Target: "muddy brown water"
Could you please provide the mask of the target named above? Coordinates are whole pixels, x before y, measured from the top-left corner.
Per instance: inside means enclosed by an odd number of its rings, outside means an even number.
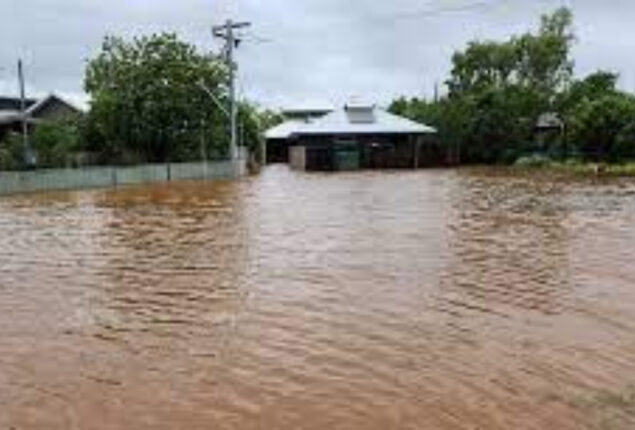
[[[121,189],[26,195],[0,198],[0,429],[538,429],[635,428],[635,180],[579,180],[495,170],[447,170],[327,174],[299,174],[274,165],[259,176],[238,182],[160,184]]]

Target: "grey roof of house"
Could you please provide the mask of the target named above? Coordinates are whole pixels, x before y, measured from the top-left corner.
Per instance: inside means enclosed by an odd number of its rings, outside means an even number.
[[[307,121],[301,120],[288,120],[276,126],[271,128],[265,132],[265,139],[287,139],[309,124]]]
[[[363,105],[348,105],[341,109],[336,110],[312,121],[288,121],[267,131],[266,139],[282,139],[302,135],[316,135],[353,134],[357,135],[366,134],[431,134],[436,133],[436,129],[390,113],[385,110],[375,106]]]
[[[21,108],[21,99],[18,97],[8,96],[4,96],[0,95],[0,111],[19,111]],[[24,100],[27,108],[28,108],[38,101],[35,99],[28,98]]]
[[[6,110],[0,110],[0,125],[11,123],[18,121],[21,119],[21,114],[19,111],[13,110],[8,110],[4,109]]]
[[[82,110],[77,107],[63,98],[54,93],[50,93],[49,95],[39,100],[28,108],[27,113],[28,115],[32,115],[47,104],[51,102],[56,100],[61,103],[78,112],[82,112]]]
[[[1,125],[19,121],[22,119],[20,98],[0,96],[0,125]],[[52,93],[40,100],[28,99],[26,104],[27,108],[26,113],[29,123],[37,123],[38,119],[36,115],[38,111],[48,103],[55,100],[66,105],[70,108],[78,112],[82,110],[60,97]]]
[[[561,128],[564,124],[560,117],[557,113],[553,112],[547,112],[540,115],[537,121],[536,126],[538,128],[545,128],[543,129],[552,128]]]

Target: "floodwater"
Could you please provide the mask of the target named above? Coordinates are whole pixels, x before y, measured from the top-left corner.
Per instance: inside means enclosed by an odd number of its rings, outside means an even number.
[[[26,195],[0,198],[0,429],[471,429],[635,429],[635,180],[577,180],[496,170],[449,170],[304,174],[273,166],[259,176],[237,182],[161,184],[120,189]]]

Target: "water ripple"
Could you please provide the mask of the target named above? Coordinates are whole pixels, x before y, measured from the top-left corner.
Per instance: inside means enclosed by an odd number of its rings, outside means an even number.
[[[596,428],[608,418],[624,428],[635,426],[627,388],[635,382],[635,267],[635,184],[625,180],[594,181],[520,174],[498,169],[377,173],[301,174],[273,166],[258,177],[238,182],[160,184],[119,189],[17,196],[0,200],[0,387],[0,427],[38,429],[87,428],[101,422],[104,428],[341,429],[565,429]]]

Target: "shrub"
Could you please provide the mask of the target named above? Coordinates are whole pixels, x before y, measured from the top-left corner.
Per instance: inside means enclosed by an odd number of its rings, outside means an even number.
[[[61,121],[41,124],[37,127],[35,132],[32,137],[31,143],[37,154],[37,167],[68,167],[72,162],[73,156],[80,150],[79,143],[80,142],[77,122],[72,120]]]
[[[541,167],[550,164],[552,161],[547,155],[541,154],[536,153],[528,156],[521,157],[516,160],[515,165],[521,167]]]
[[[618,133],[612,153],[613,158],[621,160],[631,159],[635,159],[635,121],[632,121],[627,125]]]
[[[24,155],[24,147],[22,137],[16,134],[11,134],[2,142],[0,142],[0,170],[21,170],[25,168]]]

